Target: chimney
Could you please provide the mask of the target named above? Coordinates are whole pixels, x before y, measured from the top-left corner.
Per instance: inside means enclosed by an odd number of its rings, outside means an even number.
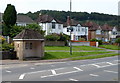
[[[70,16],[67,16],[67,26],[71,26],[71,21]]]

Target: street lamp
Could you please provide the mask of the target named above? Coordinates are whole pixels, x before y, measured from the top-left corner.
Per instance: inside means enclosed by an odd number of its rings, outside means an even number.
[[[71,26],[68,28],[67,28],[70,33],[70,55],[72,55],[72,47],[71,36],[73,29],[73,27]]]

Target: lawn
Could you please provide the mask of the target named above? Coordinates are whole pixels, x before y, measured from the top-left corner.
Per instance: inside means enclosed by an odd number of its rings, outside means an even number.
[[[74,46],[72,47],[73,51],[81,51],[79,50],[88,51],[95,51],[104,50],[99,48],[87,46]],[[56,50],[69,51],[70,49],[70,47],[65,46],[61,47],[63,46],[45,46],[45,50],[48,51],[53,50],[58,51]]]
[[[117,53],[113,54],[104,54],[95,56],[91,56],[79,57],[75,57],[70,60],[78,60],[89,59],[93,59],[106,57],[117,56],[119,54]]]
[[[83,56],[92,55],[101,54],[108,53],[112,53],[107,51],[106,51],[104,52],[73,52],[73,56],[72,54],[71,57],[69,52],[45,52],[45,56],[41,59],[47,60],[45,59],[60,59],[69,58]]]
[[[112,45],[99,45],[99,47],[100,47],[113,50],[118,50],[118,46]]]

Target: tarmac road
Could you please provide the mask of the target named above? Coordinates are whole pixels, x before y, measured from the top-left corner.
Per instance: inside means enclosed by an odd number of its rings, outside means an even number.
[[[21,64],[17,64],[9,65],[4,68],[0,69],[2,70],[2,81],[118,81],[118,67],[119,63],[118,56],[113,56],[115,57],[110,57],[97,59],[87,60],[67,61],[63,62],[59,62],[41,63],[33,63],[29,64],[27,63]]]

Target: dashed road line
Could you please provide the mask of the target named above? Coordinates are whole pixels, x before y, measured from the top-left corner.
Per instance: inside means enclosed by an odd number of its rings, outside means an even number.
[[[75,79],[70,78],[69,80],[74,81],[80,81]]]
[[[55,67],[55,65],[51,65],[51,67]]]
[[[100,68],[100,66],[95,64],[89,64],[95,66],[98,68]]]
[[[24,79],[25,75],[26,74],[21,74],[19,78],[20,80],[23,79]]]
[[[116,65],[114,64],[109,62],[105,62],[111,65]]]
[[[32,68],[29,69],[36,69],[34,68],[30,67]]]
[[[118,72],[106,70],[103,71],[106,72],[115,73],[119,73]]]
[[[90,74],[88,75],[96,77],[100,75]]]
[[[53,75],[41,76],[41,78],[43,78],[55,76],[67,74],[78,72],[80,71],[72,71],[70,72],[61,73],[54,75]]]
[[[6,70],[6,72],[11,73],[13,71]]]
[[[55,75],[56,75],[56,71],[55,70],[51,70],[52,74]]]
[[[80,71],[84,71],[83,70],[77,67],[72,67]]]

